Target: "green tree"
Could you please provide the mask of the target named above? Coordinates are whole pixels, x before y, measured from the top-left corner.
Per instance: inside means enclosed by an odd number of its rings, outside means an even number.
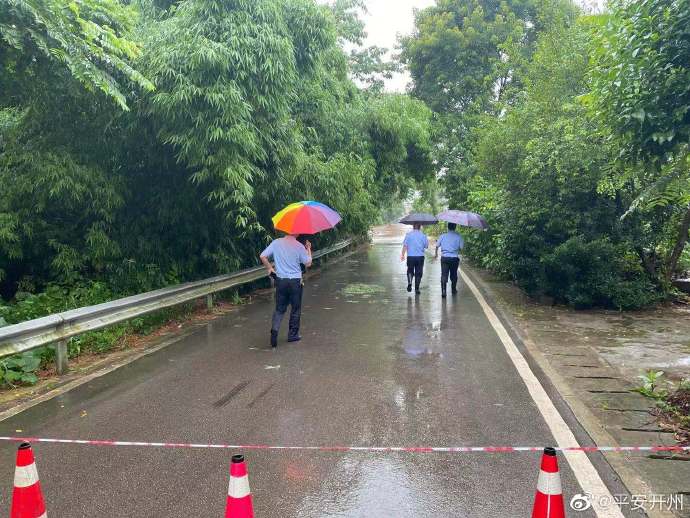
[[[415,32],[412,36],[403,38],[401,59],[407,64],[413,79],[412,94],[425,101],[433,111],[444,113],[461,113],[473,110],[484,111],[492,101],[503,96],[510,81],[515,78],[515,71],[505,65],[512,58],[506,54],[513,49],[521,52],[529,48],[534,26],[535,9],[532,1],[521,1],[499,2],[491,0],[438,0],[436,5],[420,11],[416,15]],[[524,49],[511,44],[519,41],[526,43]]]
[[[412,95],[424,101],[434,112],[435,139],[434,158],[439,168],[445,171],[444,181],[448,196],[452,199],[454,190],[461,189],[465,177],[472,175],[469,157],[474,131],[484,113],[497,114],[514,102],[521,89],[525,67],[533,51],[536,38],[540,31],[554,19],[573,18],[575,13],[569,1],[515,0],[506,1],[484,0],[438,0],[435,5],[416,13],[415,33],[401,41],[401,60],[408,66],[413,80]]]
[[[647,210],[662,206],[670,208],[670,222],[676,228],[664,261],[665,276],[668,280],[676,273],[681,255],[689,238],[690,220],[690,84],[690,45],[690,1],[648,0],[637,1],[617,0],[611,3],[609,15],[601,18],[602,22],[595,32],[596,42],[592,75],[592,93],[584,98],[614,131],[621,143],[621,161],[628,163],[620,180],[634,186],[638,196],[631,205],[631,210]]]
[[[193,181],[212,185],[208,199],[225,211],[237,230],[244,231],[251,225],[254,213],[251,203],[253,194],[253,179],[265,174],[270,161],[288,153],[295,140],[289,119],[290,107],[299,83],[299,76],[312,70],[314,56],[334,38],[333,29],[323,22],[325,12],[310,2],[233,1],[222,3],[199,0],[182,4],[171,17],[159,24],[146,40],[145,68],[158,86],[148,105],[148,111],[160,125],[159,134],[163,142],[174,147],[180,160],[193,170]]]
[[[124,109],[128,109],[125,92],[132,83],[145,90],[152,90],[154,85],[130,64],[140,52],[138,46],[125,36],[138,18],[135,9],[115,0],[0,0],[0,64],[3,73],[0,77],[0,91],[13,92],[14,96],[2,100],[11,105],[18,105],[38,88],[45,88],[48,79],[42,69],[58,66],[65,67],[73,77],[89,90],[101,91]]]
[[[466,124],[461,130],[464,141],[442,141],[463,149],[458,161],[450,161],[444,176],[445,193],[451,205],[477,211],[487,218],[491,227],[488,232],[469,234],[467,252],[476,261],[514,280],[531,295],[548,297],[577,307],[608,306],[630,308],[652,302],[658,296],[635,250],[653,245],[658,237],[642,231],[637,218],[621,221],[627,193],[618,188],[608,191],[602,188],[618,148],[607,140],[598,123],[577,99],[587,91],[587,76],[590,58],[588,18],[575,22],[567,5],[563,12],[547,11],[548,16],[530,49],[525,49],[519,64],[519,81],[511,79],[509,99],[491,101],[492,108],[461,119]],[[453,117],[444,112],[441,117]]]
[[[271,233],[271,216],[287,203],[304,198],[317,199],[335,207],[344,217],[336,231],[319,236],[320,246],[345,234],[364,234],[384,206],[393,205],[431,172],[430,113],[421,102],[356,85],[351,77],[374,77],[380,70],[376,54],[356,72],[350,52],[366,53],[366,49],[349,47],[358,36],[357,2],[339,2],[334,6],[319,5],[312,0],[239,0],[220,3],[210,0],[139,0],[118,8],[132,17],[129,24],[114,25],[118,38],[136,43],[136,52],[120,56],[126,65],[150,78],[157,89],[136,88],[128,76],[105,64],[103,68],[118,80],[128,111],[98,88],[88,88],[60,61],[35,54],[31,45],[1,47],[0,66],[13,74],[0,77],[0,184],[11,186],[0,190],[0,293],[9,300],[19,291],[71,293],[75,287],[98,281],[113,297],[228,271],[256,263],[256,253]],[[42,62],[30,68],[31,75],[20,73],[15,63],[30,63],[35,59]]]

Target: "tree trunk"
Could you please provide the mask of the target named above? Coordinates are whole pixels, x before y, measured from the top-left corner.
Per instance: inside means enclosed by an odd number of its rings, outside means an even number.
[[[669,257],[666,267],[666,278],[669,282],[675,273],[680,257],[689,238],[690,220],[690,203],[681,222],[676,243],[672,252]]]
[[[643,248],[639,247],[636,250],[642,265],[649,278],[655,285],[659,285],[660,280],[657,269],[657,257],[655,252],[647,253]]]

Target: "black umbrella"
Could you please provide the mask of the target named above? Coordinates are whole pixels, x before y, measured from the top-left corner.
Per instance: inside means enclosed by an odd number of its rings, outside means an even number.
[[[406,216],[398,222],[409,225],[419,224],[422,225],[430,225],[438,223],[438,221],[432,214],[424,213],[411,213]]]

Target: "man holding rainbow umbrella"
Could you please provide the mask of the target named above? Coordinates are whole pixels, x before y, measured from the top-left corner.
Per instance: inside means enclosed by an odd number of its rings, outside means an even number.
[[[307,241],[305,246],[296,239],[300,234],[313,234],[333,228],[341,219],[340,215],[328,206],[314,201],[303,201],[289,205],[277,213],[272,219],[275,228],[287,234],[286,236],[272,241],[260,255],[260,259],[270,275],[274,278],[276,287],[275,308],[272,319],[270,342],[273,348],[277,347],[277,339],[282,320],[289,304],[291,308],[289,320],[288,342],[295,342],[301,339],[299,334],[302,296],[302,273],[301,266],[310,267],[312,262],[311,244]],[[269,261],[274,258],[275,268]]]

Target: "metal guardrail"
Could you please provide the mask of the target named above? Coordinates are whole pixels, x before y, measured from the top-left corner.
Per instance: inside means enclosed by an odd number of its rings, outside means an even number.
[[[165,288],[119,299],[96,305],[79,308],[11,325],[0,327],[0,358],[30,350],[42,346],[55,343],[57,372],[61,374],[67,371],[67,340],[82,333],[96,330],[162,309],[178,305],[199,298],[206,297],[207,307],[212,307],[214,293],[257,280],[267,276],[263,265],[233,273]],[[315,253],[312,259],[318,259],[347,247],[353,243],[354,239],[348,239]]]

